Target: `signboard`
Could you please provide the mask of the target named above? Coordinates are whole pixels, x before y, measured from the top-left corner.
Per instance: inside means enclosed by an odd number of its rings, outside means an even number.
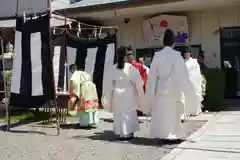
[[[25,12],[29,14],[30,13],[40,13],[46,11],[47,8],[50,8],[47,6],[49,6],[48,4],[50,0],[1,0],[0,11],[0,18],[9,17],[14,17],[18,10],[18,14],[21,15]]]
[[[144,20],[142,26],[143,24],[143,30],[145,43],[147,47],[150,47],[163,46],[163,38],[165,30],[169,28],[173,30],[175,34],[175,44],[178,45],[187,45],[189,40],[188,24],[187,17],[185,16],[165,15],[161,15],[147,20]]]

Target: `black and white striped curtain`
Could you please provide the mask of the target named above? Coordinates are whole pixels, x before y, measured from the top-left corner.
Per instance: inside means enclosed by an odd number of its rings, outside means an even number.
[[[54,74],[55,86],[56,89],[60,88],[65,90],[67,89],[66,76],[67,69],[65,66],[67,59],[65,51],[65,46],[64,48],[65,43],[65,39],[64,35],[59,35],[61,36],[54,37],[52,41],[53,61],[53,70]]]
[[[64,58],[67,62],[68,66],[75,64],[80,68],[84,70],[93,76],[93,80],[96,85],[98,93],[99,99],[102,95],[102,92],[106,86],[106,85],[110,84],[111,76],[110,70],[113,66],[115,58],[115,36],[109,37],[105,39],[89,40],[83,40],[75,39],[71,37],[68,37],[67,42],[67,54],[65,54],[63,44],[64,41],[59,39],[54,40],[53,43],[55,44],[54,49],[54,58],[53,56],[54,70],[55,84],[59,85],[55,87],[66,88],[67,84],[66,80],[71,78],[71,74],[70,70],[68,70],[68,74],[66,79],[66,72],[64,69]]]
[[[31,19],[24,22],[24,19],[21,17],[17,18],[16,26],[14,55],[12,75],[11,93],[10,98],[10,105],[13,107],[27,108],[31,108],[40,107],[48,101],[53,99],[54,87],[53,83],[52,56],[50,45],[50,36],[49,32],[50,18],[49,14],[45,14],[35,19]]]

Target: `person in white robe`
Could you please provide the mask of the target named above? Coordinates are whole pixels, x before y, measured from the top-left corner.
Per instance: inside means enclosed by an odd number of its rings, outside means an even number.
[[[185,107],[186,115],[189,116],[195,116],[201,113],[202,112],[201,108],[202,96],[202,90],[201,86],[202,78],[201,73],[200,66],[197,60],[197,59],[192,58],[192,55],[189,47],[184,54],[185,62],[185,63],[187,67],[190,80],[190,84],[189,85],[190,89],[188,94],[186,95],[185,96]]]
[[[102,103],[104,108],[108,109],[111,112],[113,112],[114,121],[113,128],[115,134],[122,140],[128,140],[134,137],[134,132],[139,131],[139,121],[137,115],[137,109],[140,109],[142,104],[142,100],[144,96],[143,84],[140,73],[138,71],[134,66],[129,63],[125,63],[127,53],[125,48],[126,47],[122,46],[117,49],[117,65],[112,68],[111,75],[112,84],[111,88],[105,89],[105,93],[103,93]]]
[[[164,45],[163,49],[155,53],[150,69],[148,77],[148,81],[146,91],[146,97],[145,108],[142,110],[146,113],[151,113],[151,118],[150,133],[151,137],[165,140],[172,143],[178,142],[181,140],[180,133],[180,126],[184,100],[182,97],[182,93],[184,93],[187,91],[189,80],[187,69],[183,59],[180,52],[173,49],[174,41],[174,32],[170,29],[166,29],[163,40]]]

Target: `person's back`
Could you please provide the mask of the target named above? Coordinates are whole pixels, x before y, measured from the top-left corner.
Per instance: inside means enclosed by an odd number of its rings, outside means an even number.
[[[183,60],[181,56],[181,53],[175,50],[170,47],[164,47],[163,49],[155,53],[150,70],[155,70],[155,76],[157,77],[158,85],[157,84],[155,91],[156,89],[155,95],[156,97],[161,96],[179,96],[179,95],[182,90],[182,86],[179,86],[180,83],[178,83],[179,79],[176,79],[175,71],[176,65],[177,63],[181,63],[184,64]],[[154,83],[150,76],[149,76],[148,83]]]
[[[186,103],[186,114],[189,116],[195,116],[201,113],[201,108],[202,94],[202,90],[201,86],[202,78],[199,63],[198,65],[197,59],[189,58],[185,63],[187,67],[189,75],[190,80],[189,87],[189,92],[186,96],[185,105]]]
[[[177,81],[175,81],[172,73],[174,72],[174,63],[179,60],[181,60],[181,56],[180,52],[176,51],[173,49],[169,47],[163,47],[165,48],[155,54],[156,56],[153,60],[154,66],[156,63],[156,72],[159,82],[159,86],[156,87],[158,87],[156,90],[156,96],[165,95],[171,95],[175,94],[178,87],[177,83],[174,83]]]
[[[134,87],[136,84],[136,80],[137,78],[141,79],[140,75],[137,70],[134,66],[128,63],[125,63],[124,67],[121,71],[117,68],[116,67],[112,73],[112,79],[115,84],[114,89],[115,96],[113,97],[116,98],[112,101],[116,102],[113,105],[113,110],[134,110],[136,111],[138,107],[138,100],[134,97],[136,97],[135,89]],[[121,105],[123,102],[127,104],[128,105],[123,106]]]
[[[190,79],[191,80],[196,92],[199,92],[200,94],[201,90],[201,74],[200,67],[197,61],[197,59],[194,59],[192,58],[187,61],[185,63],[187,67],[189,73]]]
[[[69,107],[69,115],[79,117],[79,120],[80,126],[85,127],[91,127],[97,124],[99,120],[97,112],[98,102],[98,97],[95,84],[92,82],[92,78],[91,77],[87,72],[79,70],[76,70],[71,77],[70,81],[69,90],[70,94]]]
[[[114,118],[114,122],[113,127],[114,133],[122,139],[128,139],[133,138],[134,132],[139,131],[139,124],[136,110],[140,107],[142,98],[144,94],[143,89],[143,85],[140,74],[134,66],[128,63],[125,63],[126,53],[126,48],[122,46],[117,49],[117,65],[113,69],[111,73],[112,74],[111,78],[112,82],[112,88],[106,89],[103,97],[103,106],[113,112]]]
[[[187,70],[180,52],[176,51],[172,49],[174,42],[174,33],[169,29],[165,31],[164,39],[164,43],[165,47],[159,52],[155,53],[150,69],[148,77],[148,81],[146,91],[146,99],[147,105],[151,107],[151,136],[155,138],[159,138],[169,140],[179,140],[179,131],[181,116],[183,108],[182,101],[182,93],[186,91],[188,82],[188,75]],[[149,112],[147,109],[145,112]]]

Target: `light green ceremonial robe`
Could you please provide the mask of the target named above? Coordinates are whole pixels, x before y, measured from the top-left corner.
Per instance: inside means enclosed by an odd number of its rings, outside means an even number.
[[[81,71],[75,71],[70,80],[69,89],[70,94],[69,109],[69,115],[79,117],[79,121],[81,126],[89,126],[96,125],[99,120],[97,112],[98,102],[98,97],[95,84],[92,82],[92,78],[91,77],[87,72]],[[71,98],[75,99],[77,100],[71,100]]]

